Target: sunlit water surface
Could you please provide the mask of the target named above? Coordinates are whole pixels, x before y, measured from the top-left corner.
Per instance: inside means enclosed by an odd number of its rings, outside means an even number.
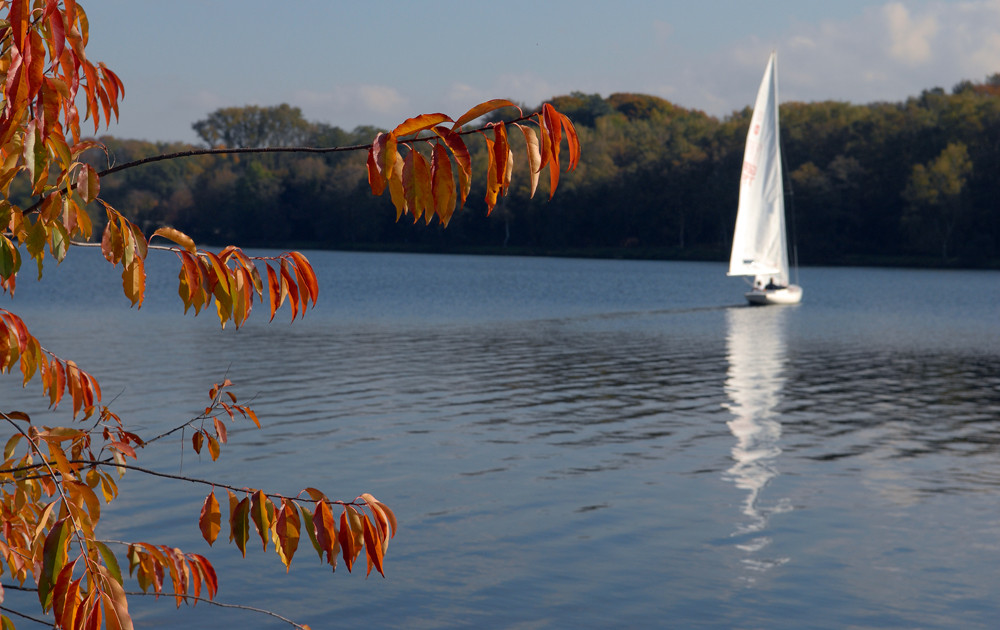
[[[328,571],[304,539],[288,575],[273,552],[252,544],[245,560],[224,538],[210,549],[196,527],[206,487],[127,475],[121,498],[105,510],[103,533],[110,539],[159,542],[210,556],[220,575],[219,601],[263,607],[317,628],[397,627],[993,628],[1000,608],[1000,273],[811,268],[800,271],[805,299],[799,307],[749,308],[741,305],[742,281],[727,278],[721,264],[329,253],[310,253],[321,279],[321,305],[291,326],[284,310],[270,326],[258,311],[241,331],[221,330],[209,316],[185,317],[176,295],[176,265],[168,255],[151,265],[149,294],[141,311],[129,310],[116,274],[93,251],[73,252],[65,267],[48,269],[43,284],[23,276],[12,307],[49,349],[97,375],[113,408],[146,438],[178,425],[204,408],[210,384],[229,376],[241,401],[251,400],[265,428],[233,424],[221,460],[212,464],[172,438],[143,454],[143,464],[168,472],[290,494],[310,485],[347,500],[367,490],[393,507],[401,523],[386,560],[387,578]],[[282,627],[280,621],[254,613],[136,598],[131,605],[140,627]],[[37,382],[22,391],[15,377],[0,380],[3,408],[28,410],[38,423],[66,422],[67,410],[47,414]]]

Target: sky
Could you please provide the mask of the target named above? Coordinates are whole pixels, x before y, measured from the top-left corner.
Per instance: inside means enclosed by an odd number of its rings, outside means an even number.
[[[301,108],[305,119],[351,129],[361,124],[390,128],[412,116],[440,111],[456,118],[476,103],[505,97],[533,108],[551,97],[576,91],[605,96],[618,92],[647,93],[722,118],[751,104],[770,50],[778,51],[780,101],[897,102],[936,86],[949,90],[962,80],[981,81],[1000,70],[1000,0],[614,0],[551,0],[484,2],[477,0],[79,0],[90,21],[89,59],[104,62],[122,78],[126,92],[119,119],[107,132],[124,139],[199,142],[190,125],[221,107],[289,104]]]

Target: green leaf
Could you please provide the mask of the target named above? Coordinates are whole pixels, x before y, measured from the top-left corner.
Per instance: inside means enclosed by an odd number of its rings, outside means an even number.
[[[68,543],[71,531],[68,519],[64,518],[56,523],[50,530],[44,542],[42,572],[40,577],[38,594],[43,610],[48,611],[52,605],[52,589],[58,576],[68,557]]]
[[[257,490],[252,496],[250,500],[250,513],[261,539],[264,551],[266,550],[268,534],[271,528],[273,521],[274,508],[270,501],[261,490]]]
[[[61,262],[65,257],[68,251],[70,239],[65,227],[57,221],[54,225],[50,235],[50,251],[52,255],[56,260]]]
[[[107,546],[107,545],[99,541],[94,541],[103,560],[110,576],[116,580],[119,584],[123,584],[123,580],[120,568],[117,560],[115,556]]]
[[[6,280],[16,273],[19,269],[21,261],[20,254],[16,247],[4,236],[0,236],[0,277]]]
[[[246,547],[249,537],[249,497],[244,497],[231,512],[230,521],[231,535],[244,557],[246,554]]]
[[[323,550],[317,538],[315,528],[313,521],[314,516],[312,511],[300,504],[299,508],[302,515],[302,521],[309,536],[311,543],[316,550],[320,559],[322,559],[323,554]]]

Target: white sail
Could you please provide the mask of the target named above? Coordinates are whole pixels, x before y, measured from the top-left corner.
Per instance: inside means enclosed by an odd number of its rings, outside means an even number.
[[[776,53],[772,52],[757,94],[746,142],[741,179],[738,209],[728,276],[754,276],[763,283],[771,281],[782,286],[789,285],[789,269],[786,238],[779,133]]]

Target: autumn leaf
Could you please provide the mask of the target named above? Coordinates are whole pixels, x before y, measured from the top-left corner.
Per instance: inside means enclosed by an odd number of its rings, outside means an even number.
[[[153,236],[159,236],[168,239],[184,248],[189,254],[196,254],[196,247],[194,241],[187,235],[173,228],[167,227],[161,227],[154,231]]]
[[[199,526],[205,540],[211,545],[214,543],[221,529],[221,516],[220,507],[213,491],[207,496],[202,508],[199,520]]]
[[[433,114],[424,114],[408,119],[396,127],[391,133],[393,137],[398,138],[414,134],[431,128],[443,122],[449,122],[452,120],[449,116],[439,113]]]
[[[250,504],[250,513],[258,533],[261,539],[263,549],[266,550],[268,537],[273,521],[275,511],[274,506],[261,490],[258,490],[251,495]]]
[[[231,540],[235,541],[244,558],[246,554],[246,545],[249,539],[249,498],[245,497],[233,507],[231,502],[230,522]]]
[[[477,105],[470,109],[455,122],[452,128],[453,131],[458,129],[467,123],[495,110],[505,107],[516,107],[520,113],[520,110],[514,103],[506,99],[494,99]]]
[[[123,287],[125,294],[130,300],[133,305],[140,309],[144,298],[145,282],[146,277],[142,258],[135,257],[129,265],[124,268],[122,275]]]
[[[517,124],[516,126],[520,129],[525,139],[530,181],[530,193],[529,198],[533,198],[539,181],[539,172],[541,169],[541,153],[537,136],[534,130],[524,125]]]
[[[440,137],[453,156],[458,167],[458,174],[459,180],[458,185],[460,203],[463,207],[471,186],[471,155],[460,135],[444,127],[434,127],[434,132]]]
[[[298,546],[300,535],[300,519],[294,504],[286,499],[282,499],[281,506],[277,511],[273,532],[275,547],[283,563],[286,567],[286,573],[289,569],[292,559]]]
[[[434,211],[443,225],[447,226],[454,211],[456,202],[455,184],[450,160],[447,150],[440,144],[435,144],[433,151],[431,167],[432,192]]]

